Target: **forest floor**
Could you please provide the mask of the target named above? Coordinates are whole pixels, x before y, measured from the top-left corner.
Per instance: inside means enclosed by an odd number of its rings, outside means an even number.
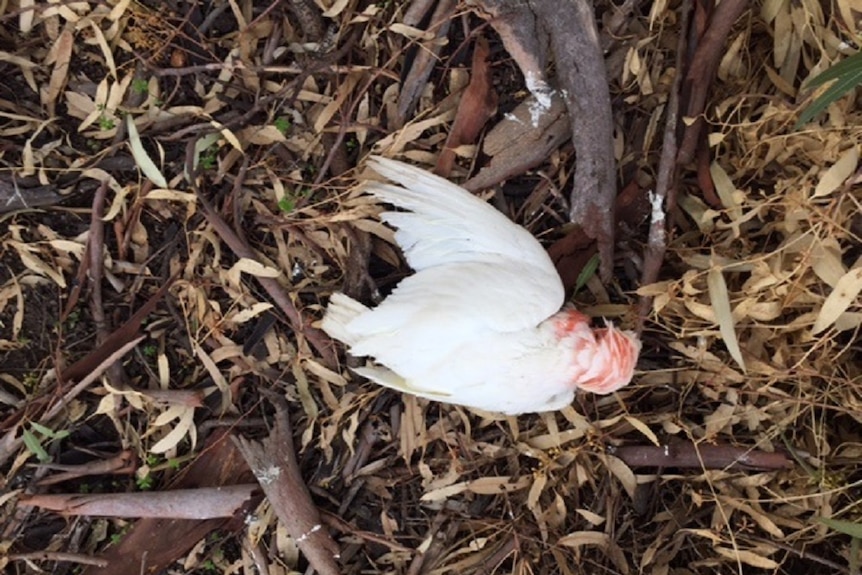
[[[686,15],[688,2],[595,2],[613,109],[613,148],[620,199],[612,280],[602,283],[595,272],[596,249],[568,219],[576,156],[564,110],[547,150],[512,135],[502,141],[527,163],[476,188],[549,248],[578,309],[630,329],[642,326],[643,349],[634,382],[609,397],[582,395],[562,411],[508,418],[393,393],[354,375],[342,350],[316,327],[331,292],[345,291],[371,303],[409,273],[373,203],[360,192],[364,158],[373,153],[412,162],[463,184],[495,163],[494,132],[533,98],[502,30],[480,9],[500,2],[196,1],[20,2],[0,3],[0,566],[10,573],[293,573],[452,573],[859,573],[862,493],[862,208],[858,162],[862,116],[853,91],[799,127],[799,115],[816,98],[804,83],[855,51],[858,15],[851,2],[765,1],[745,9],[722,36],[714,74],[693,86],[673,80],[693,63],[689,49],[713,30],[706,1]],[[706,95],[692,157],[671,164],[667,241],[654,282],[641,282],[650,245],[650,193],[661,186],[662,152],[694,119],[685,112],[699,91]],[[260,470],[287,461],[273,491]],[[469,103],[477,109],[468,127],[457,112]]]

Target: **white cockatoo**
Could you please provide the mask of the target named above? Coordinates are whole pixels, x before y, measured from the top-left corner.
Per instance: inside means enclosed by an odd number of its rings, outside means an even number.
[[[564,286],[544,248],[528,231],[509,220],[505,215],[462,188],[415,166],[374,156],[368,162],[375,172],[400,185],[370,181],[364,190],[377,199],[403,210],[383,212],[381,219],[396,229],[395,239],[415,273],[401,281],[379,306],[370,308],[341,293],[332,294],[321,327],[330,336],[345,343],[353,356],[373,358],[374,362],[353,371],[385,387],[429,399],[510,415],[561,409],[572,402],[576,389],[607,395],[630,382],[641,345],[635,334],[612,327],[590,329],[588,317],[572,309],[564,309]]]

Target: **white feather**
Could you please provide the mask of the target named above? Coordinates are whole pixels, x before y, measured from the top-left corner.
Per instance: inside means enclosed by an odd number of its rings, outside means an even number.
[[[598,342],[584,320],[561,336],[556,315],[564,301],[564,287],[548,255],[535,238],[491,206],[461,188],[423,170],[388,159],[372,157],[368,164],[378,173],[401,186],[371,181],[365,188],[368,194],[405,211],[384,212],[380,218],[397,229],[395,236],[415,274],[404,279],[378,307],[370,309],[342,294],[333,294],[321,327],[329,334],[347,344],[352,355],[372,357],[377,363],[355,370],[378,384],[422,397],[511,414],[558,409],[572,401],[578,375],[590,372],[584,365]]]

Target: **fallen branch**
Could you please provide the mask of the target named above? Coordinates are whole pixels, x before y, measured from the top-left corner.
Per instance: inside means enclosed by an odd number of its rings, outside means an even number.
[[[724,46],[729,32],[740,15],[751,4],[745,0],[724,0],[715,7],[707,29],[702,36],[689,65],[685,80],[689,95],[685,109],[685,116],[693,120],[686,128],[681,142],[678,160],[679,164],[687,164],[694,158],[695,152],[704,123],[703,115],[707,99],[720,61],[724,54]]]
[[[215,530],[219,530],[223,535],[237,532],[245,528],[244,519],[261,499],[257,496],[230,518],[198,519],[171,519],[145,518],[135,521],[117,544],[110,546],[102,552],[101,558],[108,561],[107,567],[91,567],[84,570],[80,575],[107,575],[149,573],[159,573],[186,554],[197,543]],[[225,430],[216,430],[207,440],[205,447],[189,466],[181,470],[169,487],[173,491],[215,487],[231,484],[248,484],[253,481],[253,476]]]
[[[20,497],[20,504],[36,506],[68,516],[98,516],[132,518],[154,518],[203,520],[217,518],[231,517],[250,500],[258,486],[254,484],[184,489],[156,492],[145,492],[106,494],[72,494],[28,495]]]
[[[276,425],[269,437],[258,443],[239,437],[234,439],[236,444],[257,478],[267,498],[281,521],[314,570],[323,575],[337,575],[342,572],[336,560],[339,555],[338,546],[324,526],[319,512],[312,501],[310,493],[301,475],[296,458],[292,430],[286,403],[282,398],[267,392],[276,405]]]
[[[767,452],[761,450],[723,445],[700,445],[690,442],[680,442],[661,446],[647,445],[633,445],[609,448],[607,452],[620,459],[631,467],[649,467],[715,469],[765,471],[792,468],[794,463],[782,452]]]
[[[583,227],[585,234],[597,242],[600,256],[600,274],[605,283],[610,279],[613,267],[614,231],[614,202],[616,194],[616,171],[613,146],[613,121],[607,75],[591,3],[586,0],[559,2],[555,0],[530,0],[525,3],[512,0],[473,0],[500,35],[502,42],[523,73],[527,87],[536,99],[532,122],[536,125],[541,116],[551,112],[553,91],[545,76],[545,40],[549,39],[557,70],[557,81],[567,108],[574,146],[577,153],[573,187],[570,203],[570,220]]]
[[[610,280],[613,269],[614,231],[614,202],[616,195],[616,168],[613,145],[613,121],[607,75],[594,16],[593,4],[585,0],[577,0],[562,3],[557,0],[530,0],[531,4],[541,23],[549,32],[556,65],[559,85],[567,104],[576,154],[576,165],[570,203],[570,220],[582,226],[588,237],[596,240],[600,259],[600,275],[605,284]]]
[[[675,190],[677,169],[677,133],[679,121],[680,93],[682,82],[681,74],[677,72],[671,87],[666,108],[664,132],[655,190],[650,199],[652,206],[650,228],[641,277],[641,286],[646,286],[657,281],[667,247],[667,214],[675,203],[676,195],[671,190]],[[676,53],[676,69],[680,71],[687,46],[685,30],[688,29],[691,11],[689,3],[684,3],[681,9],[681,32],[679,36]],[[641,334],[653,300],[653,296],[640,296],[636,328],[637,333]]]

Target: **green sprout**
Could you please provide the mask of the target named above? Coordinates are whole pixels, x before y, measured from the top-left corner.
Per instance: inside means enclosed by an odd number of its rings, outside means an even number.
[[[30,429],[23,430],[23,442],[30,453],[36,456],[39,461],[43,463],[48,463],[52,459],[45,448],[44,444],[47,439],[49,444],[69,436],[69,432],[64,430],[56,432],[42,425],[35,422],[30,422]]]
[[[140,78],[133,80],[131,88],[134,93],[139,95],[143,95],[148,93],[149,89],[148,80]]]
[[[281,133],[285,135],[292,125],[289,119],[284,116],[282,116],[275,119],[273,123],[277,130]]]
[[[153,488],[154,480],[152,474],[148,473],[147,474],[137,478],[136,483],[137,487],[142,491],[147,491]]]
[[[81,317],[81,311],[76,309],[71,311],[68,315],[66,319],[66,326],[69,331],[74,330],[80,321]]]
[[[29,372],[24,375],[23,382],[22,382],[26,390],[35,390],[41,380],[38,374],[34,372]]]
[[[99,126],[102,131],[107,131],[113,129],[115,126],[115,121],[111,118],[104,115],[101,115],[98,120]]]
[[[303,188],[293,193],[285,194],[278,202],[278,206],[281,211],[286,214],[292,213],[296,206],[297,201],[309,197],[311,194],[311,188]]]
[[[200,158],[200,165],[202,169],[207,170],[212,169],[216,165],[217,155],[218,150],[216,146],[212,145],[206,149]]]

